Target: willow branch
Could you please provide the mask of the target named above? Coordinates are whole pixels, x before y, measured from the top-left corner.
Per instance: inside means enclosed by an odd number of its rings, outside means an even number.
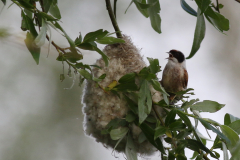
[[[110,17],[111,21],[116,33],[116,36],[119,38],[123,38],[123,37],[119,28],[114,14],[112,9],[110,0],[105,0],[106,2],[106,6]]]
[[[216,5],[216,10],[220,13],[219,7],[219,3],[218,0],[216,0],[217,6]]]
[[[114,11],[115,19],[117,19],[116,14],[116,10],[117,0],[114,0]]]

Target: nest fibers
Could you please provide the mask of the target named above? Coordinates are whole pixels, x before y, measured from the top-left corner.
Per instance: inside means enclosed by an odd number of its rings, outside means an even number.
[[[85,105],[83,111],[85,114],[85,122],[84,120],[85,130],[86,134],[91,136],[95,138],[97,142],[101,142],[104,146],[114,148],[117,141],[112,140],[109,134],[105,135],[101,134],[101,132],[106,126],[110,121],[116,118],[124,118],[128,111],[127,103],[124,99],[120,98],[115,95],[111,93],[107,94],[99,87],[97,87],[95,81],[88,81],[85,88],[85,92],[83,97],[83,101]],[[119,80],[122,76],[128,73],[137,72],[137,73],[146,65],[141,56],[138,49],[133,45],[129,37],[124,36],[125,43],[108,45],[104,48],[103,52],[109,57],[109,66],[105,68],[105,64],[102,58],[101,58],[96,61],[96,65],[102,67],[102,69],[94,68],[92,71],[94,77],[98,77],[102,75],[102,74],[106,74],[105,79],[98,84],[105,88],[112,82],[115,80]],[[137,153],[145,155],[150,155],[157,150],[147,141],[143,142],[139,145],[138,139],[141,129],[133,124],[130,129],[132,133],[133,139]],[[153,101],[157,102],[162,99],[161,94],[155,90],[150,86],[151,88],[152,97]],[[123,152],[125,148],[126,142],[123,141],[114,149],[119,152]]]

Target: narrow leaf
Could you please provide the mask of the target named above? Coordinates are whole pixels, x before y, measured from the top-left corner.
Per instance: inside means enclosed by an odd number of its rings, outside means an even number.
[[[112,140],[117,140],[125,136],[127,133],[129,129],[126,127],[119,127],[121,128],[114,129],[110,131],[110,135]]]
[[[233,129],[233,130],[239,134],[240,134],[240,120],[236,120],[238,121],[235,121],[228,125],[229,127]]]
[[[149,86],[147,80],[143,80],[140,87],[139,94],[138,102],[139,114],[139,123],[141,124],[146,118],[149,113],[150,113],[152,106],[151,91],[150,93]]]
[[[158,137],[163,135],[164,134],[165,134],[167,129],[163,126],[158,126],[155,130],[154,136],[154,140],[158,138]]]
[[[97,47],[92,45],[93,49],[99,53],[102,57],[104,61],[106,66],[108,66],[109,61],[108,63],[109,58]]]
[[[222,143],[223,153],[223,160],[229,160],[228,153],[228,151],[226,150],[228,150],[226,145],[223,141]]]
[[[29,32],[27,32],[26,39],[24,40],[26,45],[28,49],[32,55],[34,60],[35,60],[37,64],[39,64],[40,50],[40,48],[35,45],[34,40],[34,36]]]
[[[127,160],[137,160],[137,154],[135,146],[133,141],[132,138],[131,134],[129,133],[127,137],[127,141],[125,150],[125,154],[127,158]]]
[[[142,131],[150,143],[158,149],[161,153],[165,154],[165,152],[162,142],[160,138],[156,138],[158,139],[154,140],[154,130],[149,126],[145,123],[143,123],[138,127],[140,127]]]
[[[6,0],[0,0],[2,1],[5,6],[6,4]]]
[[[215,128],[210,124],[204,120],[200,118],[199,119],[199,120],[205,128],[206,128],[213,131],[214,132],[221,138],[223,139],[228,143],[230,143],[230,140],[223,134],[217,129]]]
[[[141,14],[147,18],[149,17],[149,14],[147,9],[142,9],[139,4],[138,2],[140,2],[140,0],[133,0],[133,1],[135,4],[137,8],[140,12]],[[146,1],[147,0],[141,0],[142,5],[143,4],[147,4]]]
[[[60,11],[57,5],[52,4],[50,7],[49,11],[51,14],[52,15],[56,18],[59,19],[61,19],[61,16]]]
[[[78,72],[85,78],[89,80],[91,80],[92,79],[92,75],[87,71],[83,69],[79,69]]]
[[[237,120],[239,120],[239,118],[232,115],[228,113],[226,114],[225,115],[224,120],[224,124],[227,125],[228,125],[233,122]]]
[[[199,49],[202,41],[204,39],[205,35],[206,26],[205,23],[204,16],[200,14],[200,10],[198,7],[197,21],[195,30],[193,43],[192,48],[190,54],[186,59],[189,59],[193,57]]]
[[[226,105],[222,104],[219,104],[218,102],[207,100],[202,101],[204,102],[200,102],[193,104],[195,105],[190,106],[191,109],[204,112],[208,112],[213,113],[218,111]]]
[[[158,0],[148,0],[148,4],[150,4],[157,3],[151,7],[150,7],[147,9],[149,14],[150,19],[152,28],[158,33],[161,33],[161,19],[159,14],[160,10],[160,4]]]
[[[239,139],[239,137],[237,133],[229,127],[225,125],[221,125],[220,127],[223,133],[230,141],[231,142],[227,142],[227,145],[230,152],[232,151],[232,150],[236,145]]]
[[[160,65],[159,67],[159,63],[158,59],[155,59],[147,57],[148,60],[150,64],[150,67],[149,65],[151,73],[155,74],[161,71],[160,69],[161,67]]]
[[[43,1],[43,6],[42,7],[44,8],[44,12],[47,13],[49,11],[51,4],[52,6],[53,0],[43,0],[42,3]]]
[[[197,17],[197,12],[188,5],[185,1],[186,0],[180,0],[181,5],[184,10],[188,13],[192,15]]]
[[[172,109],[167,115],[166,119],[165,120],[165,124],[167,127],[170,123],[174,122],[176,116],[177,110],[176,109]]]
[[[125,75],[120,78],[118,82],[121,83],[135,83],[135,81],[136,73],[129,73]]]
[[[231,151],[232,156],[230,160],[239,160],[240,154],[239,150],[240,152],[240,140],[239,140],[236,145]]]
[[[103,31],[103,29],[99,29],[99,30],[92,32],[87,33],[84,38],[83,41],[84,42],[88,42],[95,41],[98,37],[99,39],[104,37],[104,36],[108,34],[108,32],[107,31]]]

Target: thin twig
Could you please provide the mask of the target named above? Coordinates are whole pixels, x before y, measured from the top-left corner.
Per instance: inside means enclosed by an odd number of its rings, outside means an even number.
[[[117,0],[114,0],[114,11],[115,19],[117,19],[116,14],[116,10]]]
[[[216,0],[217,6],[216,5],[216,10],[220,13],[219,7],[219,3],[218,0]]]
[[[152,106],[153,110],[155,113],[157,117],[160,121],[163,126],[165,126],[164,120],[162,118],[160,114],[159,114],[153,104]]]
[[[110,17],[111,21],[116,33],[116,36],[119,38],[123,38],[123,37],[119,28],[117,22],[115,18],[115,16],[112,9],[110,0],[105,0],[106,2],[106,6]]]

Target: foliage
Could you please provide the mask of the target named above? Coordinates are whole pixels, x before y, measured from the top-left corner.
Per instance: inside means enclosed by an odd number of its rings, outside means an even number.
[[[164,89],[158,81],[156,74],[161,71],[159,63],[157,59],[148,58],[150,65],[144,68],[138,73],[130,73],[123,76],[118,82],[114,81],[106,88],[101,88],[108,92],[112,92],[118,95],[123,94],[127,102],[130,111],[121,123],[115,119],[110,122],[106,130],[102,131],[102,134],[109,134],[113,140],[118,140],[116,147],[125,136],[127,140],[125,153],[128,160],[133,160],[137,159],[137,154],[134,148],[131,136],[131,132],[128,128],[129,125],[134,124],[140,127],[145,136],[141,141],[147,140],[160,151],[162,155],[162,159],[187,159],[185,152],[185,148],[191,149],[194,153],[192,159],[209,159],[208,155],[216,159],[220,156],[215,149],[222,148],[224,155],[224,159],[228,159],[227,150],[232,154],[231,160],[239,159],[240,141],[239,142],[240,126],[240,119],[227,113],[224,118],[224,126],[210,119],[202,118],[198,112],[207,112],[214,113],[225,106],[214,101],[206,100],[201,102],[197,99],[192,100],[184,99],[181,103],[175,104],[169,103],[167,96],[168,96]],[[84,58],[80,50],[89,50],[98,52],[102,57],[107,67],[109,58],[97,47],[97,43],[102,44],[124,43],[123,39],[112,37],[108,31],[101,29],[87,33],[83,38],[81,34],[74,41],[69,37],[67,33],[58,22],[61,18],[61,14],[59,9],[57,0],[12,0],[12,3],[18,6],[21,10],[21,14],[22,20],[21,25],[21,29],[27,32],[25,42],[26,46],[38,65],[42,45],[44,44],[46,39],[49,41],[49,51],[51,43],[59,53],[57,60],[63,63],[65,62],[75,70],[75,73],[80,73],[80,85],[85,79],[95,81],[97,84],[105,78],[107,74],[104,74],[99,77],[93,77],[91,72],[93,66],[102,69],[98,66],[84,64],[80,61]],[[185,0],[180,0],[181,7],[189,14],[197,17],[197,19],[192,48],[190,53],[188,59],[192,58],[200,48],[201,43],[204,39],[206,30],[205,19],[222,33],[229,30],[229,21],[218,11],[224,6],[221,4],[214,5],[210,0],[195,0],[198,7],[197,11],[190,7]],[[131,0],[129,7],[133,4],[135,4],[140,13],[145,17],[150,19],[152,28],[158,33],[162,33],[161,32],[160,4],[159,0]],[[193,118],[196,122],[200,121],[203,126],[208,130],[212,131],[217,134],[213,145],[210,150],[206,146],[206,139],[197,129],[197,124],[194,128],[190,118]],[[66,38],[69,44],[68,48],[61,48],[51,40],[51,28],[56,30]],[[162,93],[164,99],[159,102],[153,102],[151,93],[149,88],[150,84],[156,90]],[[154,109],[153,105],[157,105],[163,108],[167,114],[165,121]],[[192,93],[190,89],[185,92],[176,94],[188,98]],[[60,81],[64,80],[64,74],[60,74]],[[170,144],[170,147],[163,146],[163,142]],[[139,86],[135,82],[136,79],[140,80]],[[135,97],[137,92],[136,102],[131,97]],[[2,0],[3,4],[6,5],[6,0]],[[121,31],[116,30],[117,34]],[[42,7],[39,10],[37,6]]]

